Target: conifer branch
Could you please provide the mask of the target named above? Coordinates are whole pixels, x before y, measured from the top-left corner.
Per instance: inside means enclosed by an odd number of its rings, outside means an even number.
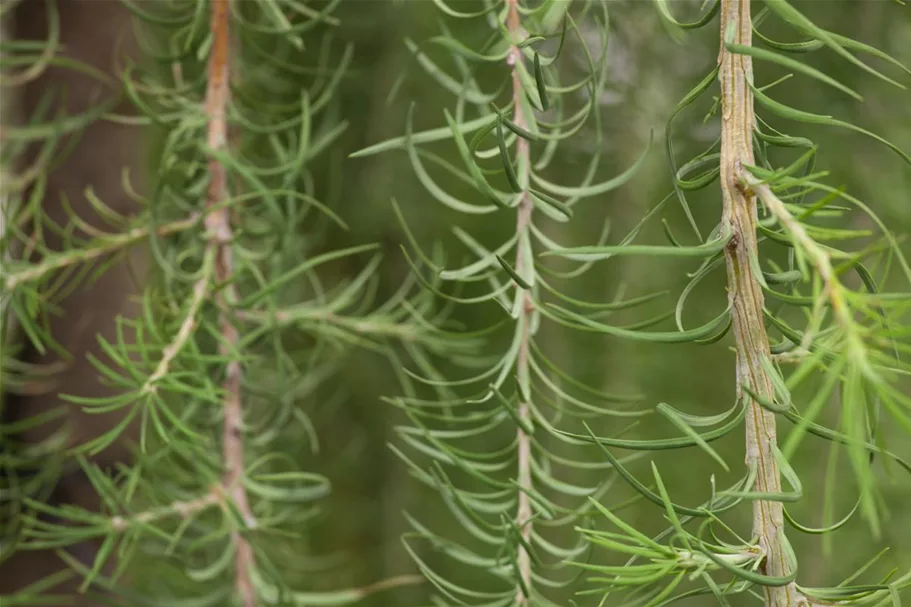
[[[13,521],[0,521],[5,565],[10,544],[36,551],[73,547],[70,565],[86,587],[103,588],[116,603],[141,595],[170,602],[184,598],[249,607],[277,603],[341,605],[357,602],[375,593],[423,582],[424,576],[401,575],[352,588],[328,591],[291,590],[300,578],[295,563],[267,563],[274,545],[260,553],[256,535],[268,528],[274,538],[299,533],[315,511],[310,504],[332,491],[329,479],[315,472],[297,470],[296,444],[316,447],[318,431],[301,401],[327,381],[337,365],[300,363],[310,347],[315,361],[324,345],[363,348],[402,361],[389,342],[398,340],[404,354],[423,363],[423,350],[455,356],[473,349],[475,338],[452,339],[446,316],[426,295],[412,296],[413,281],[405,281],[390,299],[374,307],[381,283],[378,257],[352,279],[324,290],[321,264],[376,248],[372,244],[309,257],[310,247],[326,242],[320,221],[301,227],[313,208],[346,228],[334,211],[310,195],[334,179],[311,162],[344,130],[345,121],[336,119],[335,99],[350,66],[350,46],[339,61],[328,34],[316,54],[304,47],[300,33],[337,20],[291,0],[245,1],[241,17],[230,0],[210,0],[200,5],[211,12],[201,31],[197,4],[139,6],[132,16],[148,26],[143,52],[180,39],[181,53],[168,62],[138,60],[121,71],[127,96],[142,116],[96,111],[44,121],[40,106],[32,123],[3,132],[13,143],[45,141],[40,160],[0,189],[0,230],[6,263],[0,269],[0,303],[5,317],[7,303],[36,347],[56,343],[46,320],[55,294],[98,276],[114,261],[150,241],[150,279],[135,317],[119,312],[114,335],[97,335],[104,357],[75,347],[118,394],[70,394],[82,413],[121,414],[125,421],[108,430],[72,433],[80,444],[63,449],[64,432],[20,450],[19,436],[58,416],[39,414],[0,432],[2,508],[17,513]],[[94,227],[62,197],[66,224],[41,206],[58,183],[44,179],[60,138],[97,120],[154,127],[157,156],[154,188],[139,192],[124,182],[122,195],[146,207],[141,215],[123,216],[119,197],[108,204],[89,193],[73,202],[90,205],[121,234]],[[85,456],[82,481],[99,499],[91,508],[59,503],[45,493],[72,455]],[[53,576],[14,594],[13,602],[58,604]],[[95,456],[112,445],[131,444],[136,438],[143,457],[138,462],[96,463]],[[29,380],[45,368],[12,359],[13,381]],[[278,354],[262,345],[264,335],[282,340],[286,332],[294,336],[294,349]],[[29,40],[14,61],[45,62],[51,50],[29,57],[38,47]],[[209,568],[205,579],[184,575],[196,558]],[[222,432],[220,452],[211,453],[212,431]],[[249,385],[258,373],[269,378],[263,386]],[[127,583],[117,579],[128,569],[135,573]],[[62,381],[52,391],[71,391]],[[73,67],[63,56],[58,67]]]
[[[226,305],[220,306],[220,352],[228,359],[223,386],[224,392],[223,435],[222,449],[225,468],[223,478],[224,492],[230,496],[248,528],[255,525],[243,482],[244,472],[244,431],[241,386],[242,371],[236,350],[240,335],[226,309],[238,299],[232,281],[234,274],[234,262],[232,250],[232,231],[228,208],[219,208],[205,217],[205,226],[215,253],[214,273],[217,282],[226,286],[218,294]],[[211,33],[213,38],[208,67],[208,86],[206,96],[206,108],[208,120],[208,146],[213,152],[225,149],[228,140],[226,116],[229,92],[229,0],[213,0],[211,7]],[[255,564],[252,547],[241,531],[235,530],[232,535],[235,554],[235,587],[243,607],[255,607],[257,603],[252,575]],[[225,166],[214,158],[209,160],[208,207],[214,207],[228,198],[227,173]]]
[[[790,213],[785,205],[775,194],[769,186],[748,175],[744,175],[741,180],[758,196],[768,210],[791,235],[809,257],[823,284],[823,295],[829,302],[833,311],[835,320],[844,331],[856,360],[865,371],[870,370],[863,338],[859,335],[857,323],[853,320],[851,309],[845,298],[845,291],[832,265],[830,256],[807,232],[800,222]]]
[[[4,268],[3,277],[3,286],[6,291],[11,292],[21,285],[41,279],[54,272],[76,264],[88,262],[138,244],[153,233],[159,236],[166,236],[189,230],[198,224],[200,217],[195,214],[189,217],[171,222],[156,227],[139,226],[122,233],[96,238],[91,241],[84,248],[67,250],[47,256],[39,263],[25,267],[18,271]]]
[[[752,22],[750,14],[750,0],[721,0],[721,50],[719,55],[722,111],[721,164],[721,185],[723,196],[723,224],[731,230],[732,237],[725,249],[730,303],[736,351],[736,380],[738,395],[746,397],[745,388],[771,400],[774,396],[774,384],[763,361],[771,353],[763,315],[764,296],[749,259],[758,255],[756,198],[753,192],[741,185],[742,167],[755,165],[752,145],[754,128],[753,95],[750,87],[753,77],[751,56],[731,53],[726,47],[726,42],[750,47],[752,39]],[[777,433],[775,415],[751,398],[746,418],[746,466],[756,470],[756,492],[781,493],[781,473],[776,459]],[[764,574],[773,577],[787,577],[796,564],[789,562],[782,501],[760,500],[753,501],[753,536],[765,558],[763,565]],[[766,605],[770,607],[796,607],[807,604],[793,581],[783,586],[764,587]]]
[[[518,572],[520,583],[517,589],[517,605],[528,605],[532,585],[531,572],[531,560],[527,547],[531,545],[532,525],[532,513],[530,493],[532,489],[531,466],[531,439],[525,429],[533,424],[529,401],[530,391],[519,394],[517,434],[517,454],[518,500],[516,523],[523,540],[518,546]],[[532,259],[530,239],[522,236],[529,230],[534,205],[529,192],[527,169],[530,165],[529,141],[523,137],[516,137],[516,162],[520,172],[519,181],[522,190],[517,212],[517,230],[516,271],[521,277],[526,272],[533,272],[534,268],[525,268],[526,260]],[[512,68],[512,91],[515,108],[513,121],[519,129],[528,129],[528,121],[524,113],[523,92],[519,64],[523,61],[522,52],[518,45],[521,41],[522,30],[519,12],[519,0],[507,0],[507,14],[506,23],[513,45],[507,56],[507,62]],[[519,321],[521,334],[515,369],[521,386],[528,386],[531,331],[534,302],[531,291],[517,287],[518,295],[522,300]]]

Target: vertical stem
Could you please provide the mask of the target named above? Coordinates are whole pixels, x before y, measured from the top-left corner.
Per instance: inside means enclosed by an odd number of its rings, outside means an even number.
[[[739,185],[744,165],[754,165],[752,142],[754,125],[753,98],[749,85],[753,78],[751,56],[729,53],[724,46],[726,36],[732,36],[732,43],[750,46],[752,37],[750,0],[721,0],[721,49],[719,54],[722,109],[721,180],[723,198],[723,222],[731,228],[733,237],[726,250],[728,286],[736,348],[736,375],[738,396],[749,399],[742,388],[746,386],[763,396],[772,398],[774,388],[762,359],[771,354],[763,316],[763,294],[751,268],[750,257],[758,254],[756,234],[757,211],[755,194]],[[781,492],[780,470],[776,458],[776,420],[773,414],[751,399],[746,417],[746,466],[757,471],[756,491],[774,493]],[[764,555],[764,574],[771,576],[787,576],[791,570],[783,524],[783,506],[780,501],[753,501],[753,535]],[[784,587],[765,587],[765,602],[768,607],[795,607],[808,604],[792,582]]]
[[[515,603],[520,606],[529,604],[532,585],[530,556],[526,547],[530,545],[532,530],[532,511],[529,493],[532,488],[531,465],[531,439],[523,429],[523,425],[519,425],[517,431],[517,474],[519,487],[516,522],[524,542],[519,545],[517,563],[520,582]],[[521,275],[532,272],[534,268],[525,268],[525,260],[530,259],[530,239],[522,236],[528,231],[533,209],[533,203],[528,192],[528,173],[522,169],[530,166],[529,142],[520,136],[516,139],[516,161],[519,168],[519,177],[523,190],[517,211],[517,231],[519,235],[517,243],[516,271]],[[517,373],[520,385],[528,386],[531,329],[534,305],[530,290],[523,290],[519,295],[522,301],[518,325],[521,335],[517,363]],[[521,128],[527,128],[528,122],[523,109],[523,89],[518,69],[519,64],[523,59],[521,49],[513,45],[507,60],[512,69],[512,88],[514,107],[514,123]],[[514,44],[518,43],[522,34],[518,5],[520,0],[506,0],[507,8],[506,25]],[[526,397],[530,398],[530,390],[520,393],[519,419],[531,425],[531,409]]]
[[[243,412],[241,398],[241,367],[235,352],[239,334],[227,312],[229,304],[236,300],[236,291],[231,283],[234,273],[234,263],[231,245],[232,231],[228,209],[222,208],[209,212],[205,219],[205,226],[211,240],[209,246],[215,248],[215,278],[219,284],[227,285],[218,296],[225,300],[221,306],[219,322],[221,336],[220,351],[223,356],[229,357],[222,386],[225,394],[223,405],[223,435],[222,444],[224,465],[223,486],[226,496],[233,501],[248,526],[255,526],[243,482],[244,471]],[[229,91],[229,0],[211,0],[211,29],[213,40],[208,69],[208,85],[206,101],[208,120],[207,144],[213,150],[223,150],[227,143],[227,122],[226,113]],[[256,607],[256,598],[251,574],[255,565],[252,547],[240,531],[233,531],[232,538],[235,554],[235,588],[243,607]],[[210,159],[208,166],[210,175],[207,206],[212,207],[228,198],[226,168],[215,159]]]

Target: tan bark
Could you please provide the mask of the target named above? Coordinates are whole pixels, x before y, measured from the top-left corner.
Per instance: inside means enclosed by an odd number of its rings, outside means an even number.
[[[748,399],[744,386],[772,401],[774,388],[762,359],[771,354],[763,314],[763,294],[749,259],[758,255],[756,232],[757,214],[756,197],[740,185],[743,165],[754,165],[752,142],[754,126],[753,96],[749,86],[753,78],[751,57],[728,52],[724,45],[725,35],[732,34],[732,43],[750,46],[752,39],[750,0],[721,0],[721,29],[722,43],[719,57],[722,111],[721,184],[723,196],[723,223],[731,229],[732,238],[726,250],[728,289],[736,348],[736,371],[737,389],[740,396]],[[746,465],[757,470],[754,491],[776,493],[781,491],[781,476],[775,453],[777,440],[775,415],[750,399],[746,420]],[[753,504],[753,535],[764,555],[763,574],[783,578],[790,574],[793,566],[789,561],[784,527],[783,506],[779,501],[756,500]],[[770,607],[794,607],[807,604],[794,583],[765,589],[766,605]]]

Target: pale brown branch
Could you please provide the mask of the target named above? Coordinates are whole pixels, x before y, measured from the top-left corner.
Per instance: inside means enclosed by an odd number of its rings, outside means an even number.
[[[227,311],[237,298],[232,281],[234,277],[234,262],[232,248],[232,230],[229,210],[223,207],[214,209],[205,217],[205,227],[215,251],[214,270],[216,281],[226,286],[219,292],[222,302],[219,322],[221,338],[220,351],[228,360],[222,386],[225,394],[223,406],[223,437],[222,444],[224,464],[223,486],[226,493],[233,502],[248,527],[255,527],[255,520],[251,511],[243,481],[245,467],[244,458],[244,429],[241,387],[242,370],[235,351],[240,335]],[[206,103],[208,122],[207,146],[214,151],[221,151],[226,147],[228,139],[227,112],[229,93],[229,0],[211,0],[211,21],[212,45],[209,58]],[[256,607],[257,601],[252,576],[255,563],[252,547],[241,531],[234,531],[232,536],[235,554],[235,588],[243,607]],[[216,207],[228,198],[227,170],[220,162],[213,158],[209,160],[208,208]]]
[[[210,245],[206,251],[206,258],[203,264],[202,276],[193,285],[193,298],[175,337],[162,351],[162,357],[155,369],[143,385],[139,392],[140,397],[153,393],[157,390],[156,383],[167,375],[173,361],[192,337],[197,324],[196,319],[203,304],[207,298],[214,268],[212,261],[216,249]]]
[[[772,398],[775,388],[762,360],[770,356],[769,339],[764,325],[763,308],[764,295],[752,269],[751,258],[758,254],[756,233],[757,213],[755,194],[741,184],[741,167],[754,165],[752,141],[755,120],[750,86],[753,78],[751,56],[731,53],[725,47],[725,34],[733,33],[733,44],[752,45],[752,27],[749,0],[721,0],[721,48],[719,57],[720,69],[722,124],[721,153],[721,184],[723,196],[723,221],[731,230],[732,238],[726,250],[729,297],[736,351],[736,379],[738,394],[746,399],[745,386],[766,398]],[[746,465],[757,472],[755,491],[767,493],[781,493],[780,470],[776,458],[777,432],[775,415],[750,398],[746,422]],[[753,536],[764,556],[762,569],[765,576],[786,577],[792,572],[784,533],[783,503],[779,501],[755,500],[753,504]],[[809,604],[793,582],[782,586],[764,588],[766,607],[802,607]]]
[[[530,403],[525,400],[530,394],[519,394],[518,416],[522,422],[517,429],[517,467],[518,499],[516,519],[523,541],[518,547],[517,567],[521,583],[517,589],[516,605],[530,605],[530,597],[525,595],[532,590],[531,559],[526,547],[532,542],[532,513],[530,493],[532,489],[531,462],[531,439],[522,427],[532,423]],[[518,127],[527,128],[528,120],[524,113],[522,99],[524,93],[518,66],[523,59],[522,52],[518,45],[523,34],[519,11],[519,0],[506,0],[507,8],[506,26],[513,43],[507,58],[508,63],[512,68],[512,90],[515,109],[513,120]],[[519,235],[516,256],[516,271],[521,275],[526,271],[533,271],[533,268],[525,268],[525,259],[532,257],[526,249],[530,244],[529,239],[521,236],[528,232],[533,210],[533,202],[529,193],[527,175],[519,175],[520,183],[523,189],[517,211],[517,231]],[[530,333],[534,304],[530,291],[521,291],[519,295],[522,299],[519,322],[521,333],[516,365],[520,384],[527,381],[529,375]],[[529,142],[521,136],[516,139],[516,161],[519,168],[530,166]]]
[[[360,335],[386,336],[400,339],[406,341],[415,341],[419,339],[421,332],[411,325],[388,322],[345,316],[323,309],[314,309],[300,308],[274,311],[258,310],[239,310],[235,312],[237,318],[248,322],[263,323],[275,322],[281,326],[307,322],[325,322]]]
[[[397,588],[423,584],[427,581],[423,575],[405,574],[381,580],[359,588],[353,591],[352,595],[359,600],[379,592]]]
[[[147,524],[165,518],[176,516],[185,519],[208,508],[219,504],[223,501],[220,489],[213,489],[211,492],[193,500],[187,501],[177,501],[162,507],[140,512],[128,517],[115,516],[110,519],[111,527],[117,532],[122,532],[137,524]]]
[[[153,229],[148,226],[134,228],[126,232],[95,239],[82,249],[67,251],[49,256],[39,263],[28,267],[20,271],[4,272],[4,289],[10,291],[25,283],[40,279],[49,273],[75,264],[88,262],[139,243],[153,233]],[[187,218],[165,224],[154,228],[154,233],[164,236],[173,234],[193,228],[199,221],[199,215],[193,215]]]

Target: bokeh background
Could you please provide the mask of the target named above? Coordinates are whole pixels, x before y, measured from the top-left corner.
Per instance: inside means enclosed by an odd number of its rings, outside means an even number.
[[[406,240],[389,202],[395,196],[417,239],[428,247],[436,241],[455,247],[449,231],[456,223],[488,244],[500,241],[513,227],[512,218],[467,220],[433,201],[422,189],[402,152],[357,159],[347,157],[353,151],[404,132],[408,104],[415,102],[417,129],[443,125],[442,108],[451,106],[452,98],[418,68],[402,39],[420,40],[438,34],[441,14],[430,0],[350,0],[339,5],[340,26],[317,28],[316,36],[331,34],[337,42],[354,44],[354,60],[331,110],[351,124],[317,171],[322,198],[351,225],[350,233],[334,235],[328,246],[379,241],[386,250],[379,299],[394,292],[409,269],[398,247]],[[379,398],[401,393],[387,360],[372,352],[354,350],[346,367],[325,386],[333,405],[323,407],[322,397],[306,404],[320,434],[322,450],[307,466],[331,477],[334,489],[324,503],[324,514],[300,549],[302,586],[318,590],[359,586],[415,570],[399,539],[407,527],[402,511],[414,512],[443,532],[452,525],[437,497],[411,478],[389,446],[402,415]],[[675,41],[662,26],[652,2],[645,0],[610,1],[609,86],[602,94],[603,148],[602,179],[623,171],[639,157],[653,130],[656,144],[637,177],[618,190],[580,204],[575,220],[561,228],[560,240],[578,245],[595,243],[603,221],[610,219],[615,241],[671,190],[670,172],[661,144],[667,120],[678,100],[712,68],[717,57],[717,22]],[[730,408],[733,396],[733,359],[728,338],[711,347],[647,345],[580,335],[547,324],[540,341],[550,356],[594,386],[643,393],[646,406],[664,401],[693,414],[710,415]],[[828,539],[790,533],[801,564],[800,583],[811,587],[837,583],[885,546],[893,547],[874,572],[911,567],[911,478],[894,468],[879,471],[891,516],[876,539],[859,517]],[[791,134],[806,134],[819,143],[819,167],[832,170],[832,180],[871,205],[892,230],[905,236],[911,228],[911,170],[888,150],[851,132],[771,121]],[[861,105],[813,80],[797,77],[775,89],[778,101],[834,116],[885,135],[905,150],[911,149],[911,98],[849,65],[832,53],[820,51],[802,58],[865,95]],[[795,0],[794,4],[820,25],[877,46],[911,66],[911,7],[888,0]],[[601,264],[569,287],[571,293],[592,301],[612,298],[622,283],[632,295],[668,289],[671,306],[696,265],[672,260],[629,259]],[[856,498],[850,473],[841,472],[829,477],[835,508],[824,520],[823,506],[831,444],[808,437],[793,463],[803,482],[806,498],[790,510],[804,525],[819,526],[848,512]],[[742,439],[738,432],[716,444],[733,469],[728,475],[701,451],[657,452],[654,458],[678,503],[695,504],[705,499],[712,473],[723,487],[741,475]],[[714,99],[708,94],[675,122],[675,148],[679,164],[710,146],[719,134],[716,121],[702,122]],[[563,183],[579,182],[596,137],[584,129],[548,169]],[[724,297],[723,275],[715,274],[691,295],[692,322],[711,317]],[[367,606],[428,604],[429,584],[390,590],[364,600]],[[713,186],[690,197],[697,221],[707,234],[721,213],[720,192]],[[642,529],[656,532],[664,527],[659,509],[641,503],[624,511],[625,519]],[[470,328],[486,327],[500,312],[494,305],[456,308],[453,316]],[[892,427],[884,428],[892,450],[911,457],[911,438]],[[674,203],[664,215],[677,235],[688,235],[686,217]],[[793,32],[770,19],[763,32],[776,39],[795,40]],[[657,422],[640,426],[631,435],[658,436],[674,430]],[[757,82],[770,82],[782,74],[776,67],[756,62]],[[447,22],[467,43],[487,35],[462,24]],[[97,28],[122,27],[125,20],[102,11]],[[653,221],[641,241],[662,242],[661,225]],[[671,2],[680,14],[695,14],[698,1]],[[610,500],[618,504],[633,494],[619,482]],[[155,583],[143,577],[140,559],[134,570],[136,584]],[[428,550],[424,557],[441,568],[451,566]],[[838,417],[833,406],[820,421],[832,424]],[[81,12],[113,1],[82,2]],[[749,509],[740,517],[741,531],[749,530]],[[438,147],[434,151],[455,160],[452,148]],[[88,30],[76,32],[73,43],[92,35]],[[713,604],[710,599],[695,599],[689,605]],[[139,135],[130,145],[150,145]],[[472,10],[473,2],[459,2],[460,9]],[[94,176],[104,180],[104,166]],[[835,466],[848,466],[842,456]]]
[[[610,2],[609,86],[603,95],[603,178],[619,173],[636,161],[653,129],[659,144],[673,106],[713,67],[718,53],[716,23],[675,42],[668,36],[651,2],[634,0]],[[358,355],[357,365],[369,375],[343,409],[350,418],[333,420],[340,438],[356,429],[373,473],[358,477],[343,473],[337,480],[331,511],[347,524],[327,526],[328,546],[347,546],[357,557],[362,582],[409,570],[398,538],[405,529],[400,510],[426,514],[439,508],[437,501],[404,473],[404,468],[386,446],[396,414],[375,400],[375,394],[396,390],[382,361]],[[437,34],[440,14],[429,1],[389,2],[365,19],[363,3],[348,3],[341,31],[357,45],[357,73],[350,78],[343,103],[353,124],[345,145],[353,150],[403,133],[408,101],[414,100],[419,123],[426,127],[442,125],[440,108],[451,101],[448,94],[422,73],[401,41],[406,35],[417,41]],[[595,339],[548,325],[541,336],[551,355],[592,384],[641,392],[649,404],[665,401],[702,416],[720,412],[731,406],[733,390],[732,356],[728,339],[712,348],[634,344],[612,339]],[[419,240],[426,245],[445,236],[454,221],[494,243],[513,226],[510,221],[469,223],[429,198],[413,176],[403,152],[343,162],[344,183],[337,203],[364,239],[388,242],[390,286],[408,269],[394,247],[404,239],[388,204],[395,195]],[[833,180],[872,205],[895,233],[906,234],[911,225],[911,173],[900,159],[872,142],[845,131],[788,124],[765,117],[788,133],[807,135],[819,143],[819,167],[832,170]],[[802,565],[801,584],[812,586],[837,583],[886,545],[892,546],[887,567],[907,563],[911,554],[911,484],[898,473],[881,475],[892,516],[880,541],[874,541],[859,517],[832,537],[828,553],[821,538],[790,533]],[[857,104],[799,76],[775,92],[783,103],[840,117],[891,138],[900,148],[911,146],[911,105],[907,96],[865,75],[825,50],[801,58],[865,94],[866,103]],[[670,170],[660,145],[655,146],[645,166],[630,183],[617,191],[581,204],[576,218],[563,228],[562,240],[580,245],[595,242],[603,221],[609,218],[618,239],[670,190]],[[875,45],[907,64],[911,57],[911,15],[907,6],[876,0],[858,2],[813,0],[794,3],[819,25]],[[573,285],[572,290],[590,300],[609,300],[622,282],[635,294],[665,289],[676,295],[687,284],[693,263],[638,259],[604,263]],[[705,496],[709,474],[716,473],[719,487],[731,480],[702,452],[660,454],[655,458],[680,503],[694,503]],[[794,463],[808,498],[790,511],[808,524],[821,526],[830,444],[808,438]],[[679,164],[708,147],[718,136],[717,122],[702,123],[713,99],[708,95],[676,120],[675,148]],[[580,181],[595,137],[584,130],[556,161],[550,172],[566,184]],[[704,233],[716,224],[720,209],[720,193],[711,187],[693,197],[693,210]],[[694,292],[692,310],[715,310],[724,293],[723,277],[717,274]],[[628,521],[648,530],[664,528],[657,509],[643,505],[624,511]],[[836,513],[848,512],[855,498],[845,469],[835,476]],[[720,452],[734,465],[742,459],[741,436],[734,434],[719,445]],[[687,220],[678,207],[671,205],[666,216],[676,234],[687,234]],[[762,31],[777,40],[797,40],[791,31],[770,19]],[[771,82],[783,73],[768,64],[756,62],[757,82]],[[911,440],[889,427],[890,443],[900,453],[911,453]],[[469,326],[485,327],[484,311],[474,308],[458,312]],[[641,240],[662,243],[661,226],[654,222]],[[679,13],[693,15],[698,2],[673,2]],[[370,504],[381,504],[382,518],[358,516]],[[404,72],[405,77],[394,103],[387,104],[388,95]],[[376,605],[405,604],[407,598],[378,597]],[[662,428],[639,428],[644,435],[655,435],[669,430]],[[619,484],[617,503],[630,495]],[[830,409],[825,420],[832,424],[837,414]]]

